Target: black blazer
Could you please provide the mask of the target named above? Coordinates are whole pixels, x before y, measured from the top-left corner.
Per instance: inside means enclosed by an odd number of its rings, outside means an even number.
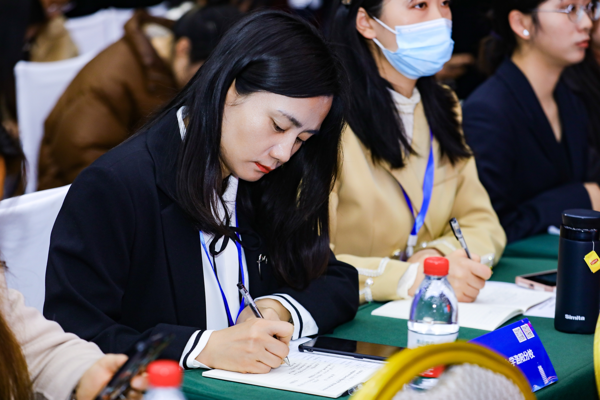
[[[463,126],[466,139],[475,154],[480,180],[488,191],[494,208],[506,233],[509,243],[533,235],[545,232],[550,225],[560,226],[562,210],[575,208],[591,209],[591,201],[583,183],[587,181],[587,116],[583,103],[560,81],[554,94],[559,110],[562,127],[562,143],[557,142],[550,124],[532,87],[526,77],[511,60],[506,60],[492,77],[477,89],[465,103],[463,109],[464,117]]]
[[[44,311],[46,318],[57,321],[65,330],[97,344],[103,351],[112,353],[129,352],[136,342],[158,332],[175,333],[175,339],[162,355],[167,358],[179,360],[186,344],[193,332],[206,329],[206,310],[201,248],[198,231],[174,200],[177,152],[181,142],[175,112],[172,111],[147,131],[131,139],[102,157],[81,173],[70,188],[52,231],[46,278],[46,296]],[[313,282],[305,291],[298,291],[279,283],[270,264],[262,264],[260,276],[257,261],[259,254],[268,255],[265,245],[255,250],[245,250],[251,294],[255,297],[277,293],[288,293],[309,311],[317,323],[320,333],[330,332],[337,326],[354,318],[358,307],[358,275],[355,268],[336,260],[332,253],[326,274]],[[238,218],[240,229],[253,232],[248,216],[240,214]],[[253,237],[242,235],[242,242]]]

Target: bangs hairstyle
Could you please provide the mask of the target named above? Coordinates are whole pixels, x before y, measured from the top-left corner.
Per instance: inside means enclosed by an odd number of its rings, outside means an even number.
[[[251,225],[266,242],[271,262],[279,279],[299,290],[326,271],[329,255],[329,224],[328,201],[337,172],[341,132],[343,127],[342,74],[340,64],[315,28],[299,18],[280,11],[261,11],[245,17],[228,31],[195,76],[166,109],[188,106],[189,121],[186,136],[180,149],[177,170],[177,195],[179,204],[201,231],[219,235],[231,234],[228,219],[225,224],[214,217],[219,202],[224,205],[222,197],[226,184],[222,179],[220,148],[223,115],[227,91],[234,82],[236,91],[241,95],[264,92],[296,98],[333,97],[332,106],[318,133],[305,142],[289,161],[255,183],[239,181],[237,210],[250,218]]]
[[[381,76],[367,39],[356,30],[356,20],[358,11],[361,6],[372,17],[380,18],[383,10],[383,0],[352,0],[350,5],[341,4],[338,0],[335,9],[330,33],[332,44],[346,69],[351,84],[350,89],[352,94],[347,108],[346,119],[355,134],[370,151],[374,162],[387,161],[392,168],[403,168],[406,163],[405,157],[414,152],[406,136],[404,127],[389,89],[393,89],[390,83]],[[446,156],[452,164],[471,155],[462,135],[456,110],[458,103],[452,92],[438,83],[434,76],[419,78],[416,85],[420,92],[428,124],[440,145],[442,156]],[[379,48],[375,46],[375,51],[382,52]]]

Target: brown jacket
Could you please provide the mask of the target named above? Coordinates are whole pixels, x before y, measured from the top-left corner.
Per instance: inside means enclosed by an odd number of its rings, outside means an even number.
[[[417,154],[411,155],[404,169],[393,169],[385,163],[376,164],[368,151],[349,127],[344,131],[342,144],[343,152],[343,166],[330,199],[331,243],[337,258],[356,267],[359,273],[361,303],[367,300],[383,301],[394,300],[407,295],[398,291],[399,283],[410,264],[399,261],[393,257],[397,251],[405,249],[414,220],[398,182],[404,187],[415,208],[415,213],[419,212],[423,198],[422,186],[430,147],[430,132],[422,102],[416,105],[414,120],[413,146]],[[494,263],[498,261],[506,243],[506,236],[493,209],[488,195],[478,178],[475,161],[472,157],[452,165],[447,158],[441,156],[439,144],[435,139],[433,145],[435,164],[433,194],[423,227],[419,232],[415,251],[425,248],[433,248],[446,255],[461,247],[451,231],[449,220],[454,217],[458,220],[470,250]],[[372,286],[366,287],[365,283],[370,277]]]
[[[20,344],[28,366],[36,399],[59,400],[64,400],[68,398],[83,374],[90,366],[103,356],[97,345],[83,340],[70,333],[65,333],[61,327],[55,322],[46,320],[42,314],[34,308],[25,306],[23,295],[19,292],[11,289],[7,289],[4,272],[0,269],[0,311]]]
[[[143,11],[139,11],[126,23],[124,37],[104,50],[85,66],[66,89],[45,122],[45,134],[40,148],[38,189],[42,190],[70,184],[80,172],[103,154],[128,138],[152,112],[176,94],[176,85],[171,70],[159,56],[142,29],[144,24],[150,22],[171,28],[172,22],[165,19],[151,17]]]

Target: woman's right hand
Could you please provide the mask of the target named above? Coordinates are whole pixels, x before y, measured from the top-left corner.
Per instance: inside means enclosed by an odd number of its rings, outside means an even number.
[[[201,363],[211,368],[246,373],[267,373],[273,368],[279,367],[289,352],[288,345],[293,334],[293,325],[286,322],[252,318],[240,324],[221,330],[212,333],[205,347],[196,359]]]
[[[584,183],[584,186],[588,193],[592,204],[592,209],[596,211],[600,211],[600,187],[597,183],[593,182],[595,183]]]
[[[477,254],[472,254],[473,259],[469,259],[464,249],[458,249],[446,257],[450,263],[450,267],[448,279],[453,288],[459,302],[471,302],[475,301],[481,289],[485,286],[485,282],[492,277],[492,273],[491,268],[485,265],[480,263],[480,258]]]
[[[469,259],[464,249],[459,249],[446,256],[449,261],[449,270],[448,279],[454,291],[459,302],[473,302],[477,297],[481,289],[485,286],[485,282],[491,277],[492,273],[491,269],[487,266],[480,263],[480,258],[477,254],[472,254],[473,259]],[[419,286],[424,279],[423,264],[424,259],[428,256],[433,256],[434,254],[423,253],[423,257],[419,257],[417,261],[421,263],[415,282],[408,292],[409,296],[414,296]],[[419,255],[420,251],[414,255]]]

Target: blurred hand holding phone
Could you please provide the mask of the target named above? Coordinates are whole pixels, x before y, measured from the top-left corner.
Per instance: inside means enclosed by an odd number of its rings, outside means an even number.
[[[148,364],[157,359],[160,354],[168,345],[173,339],[172,335],[166,336],[160,333],[150,337],[147,340],[137,343],[135,347],[136,353],[130,357],[114,375],[110,381],[98,395],[95,400],[120,400],[125,399],[131,388],[131,380],[139,374],[144,372]]]

